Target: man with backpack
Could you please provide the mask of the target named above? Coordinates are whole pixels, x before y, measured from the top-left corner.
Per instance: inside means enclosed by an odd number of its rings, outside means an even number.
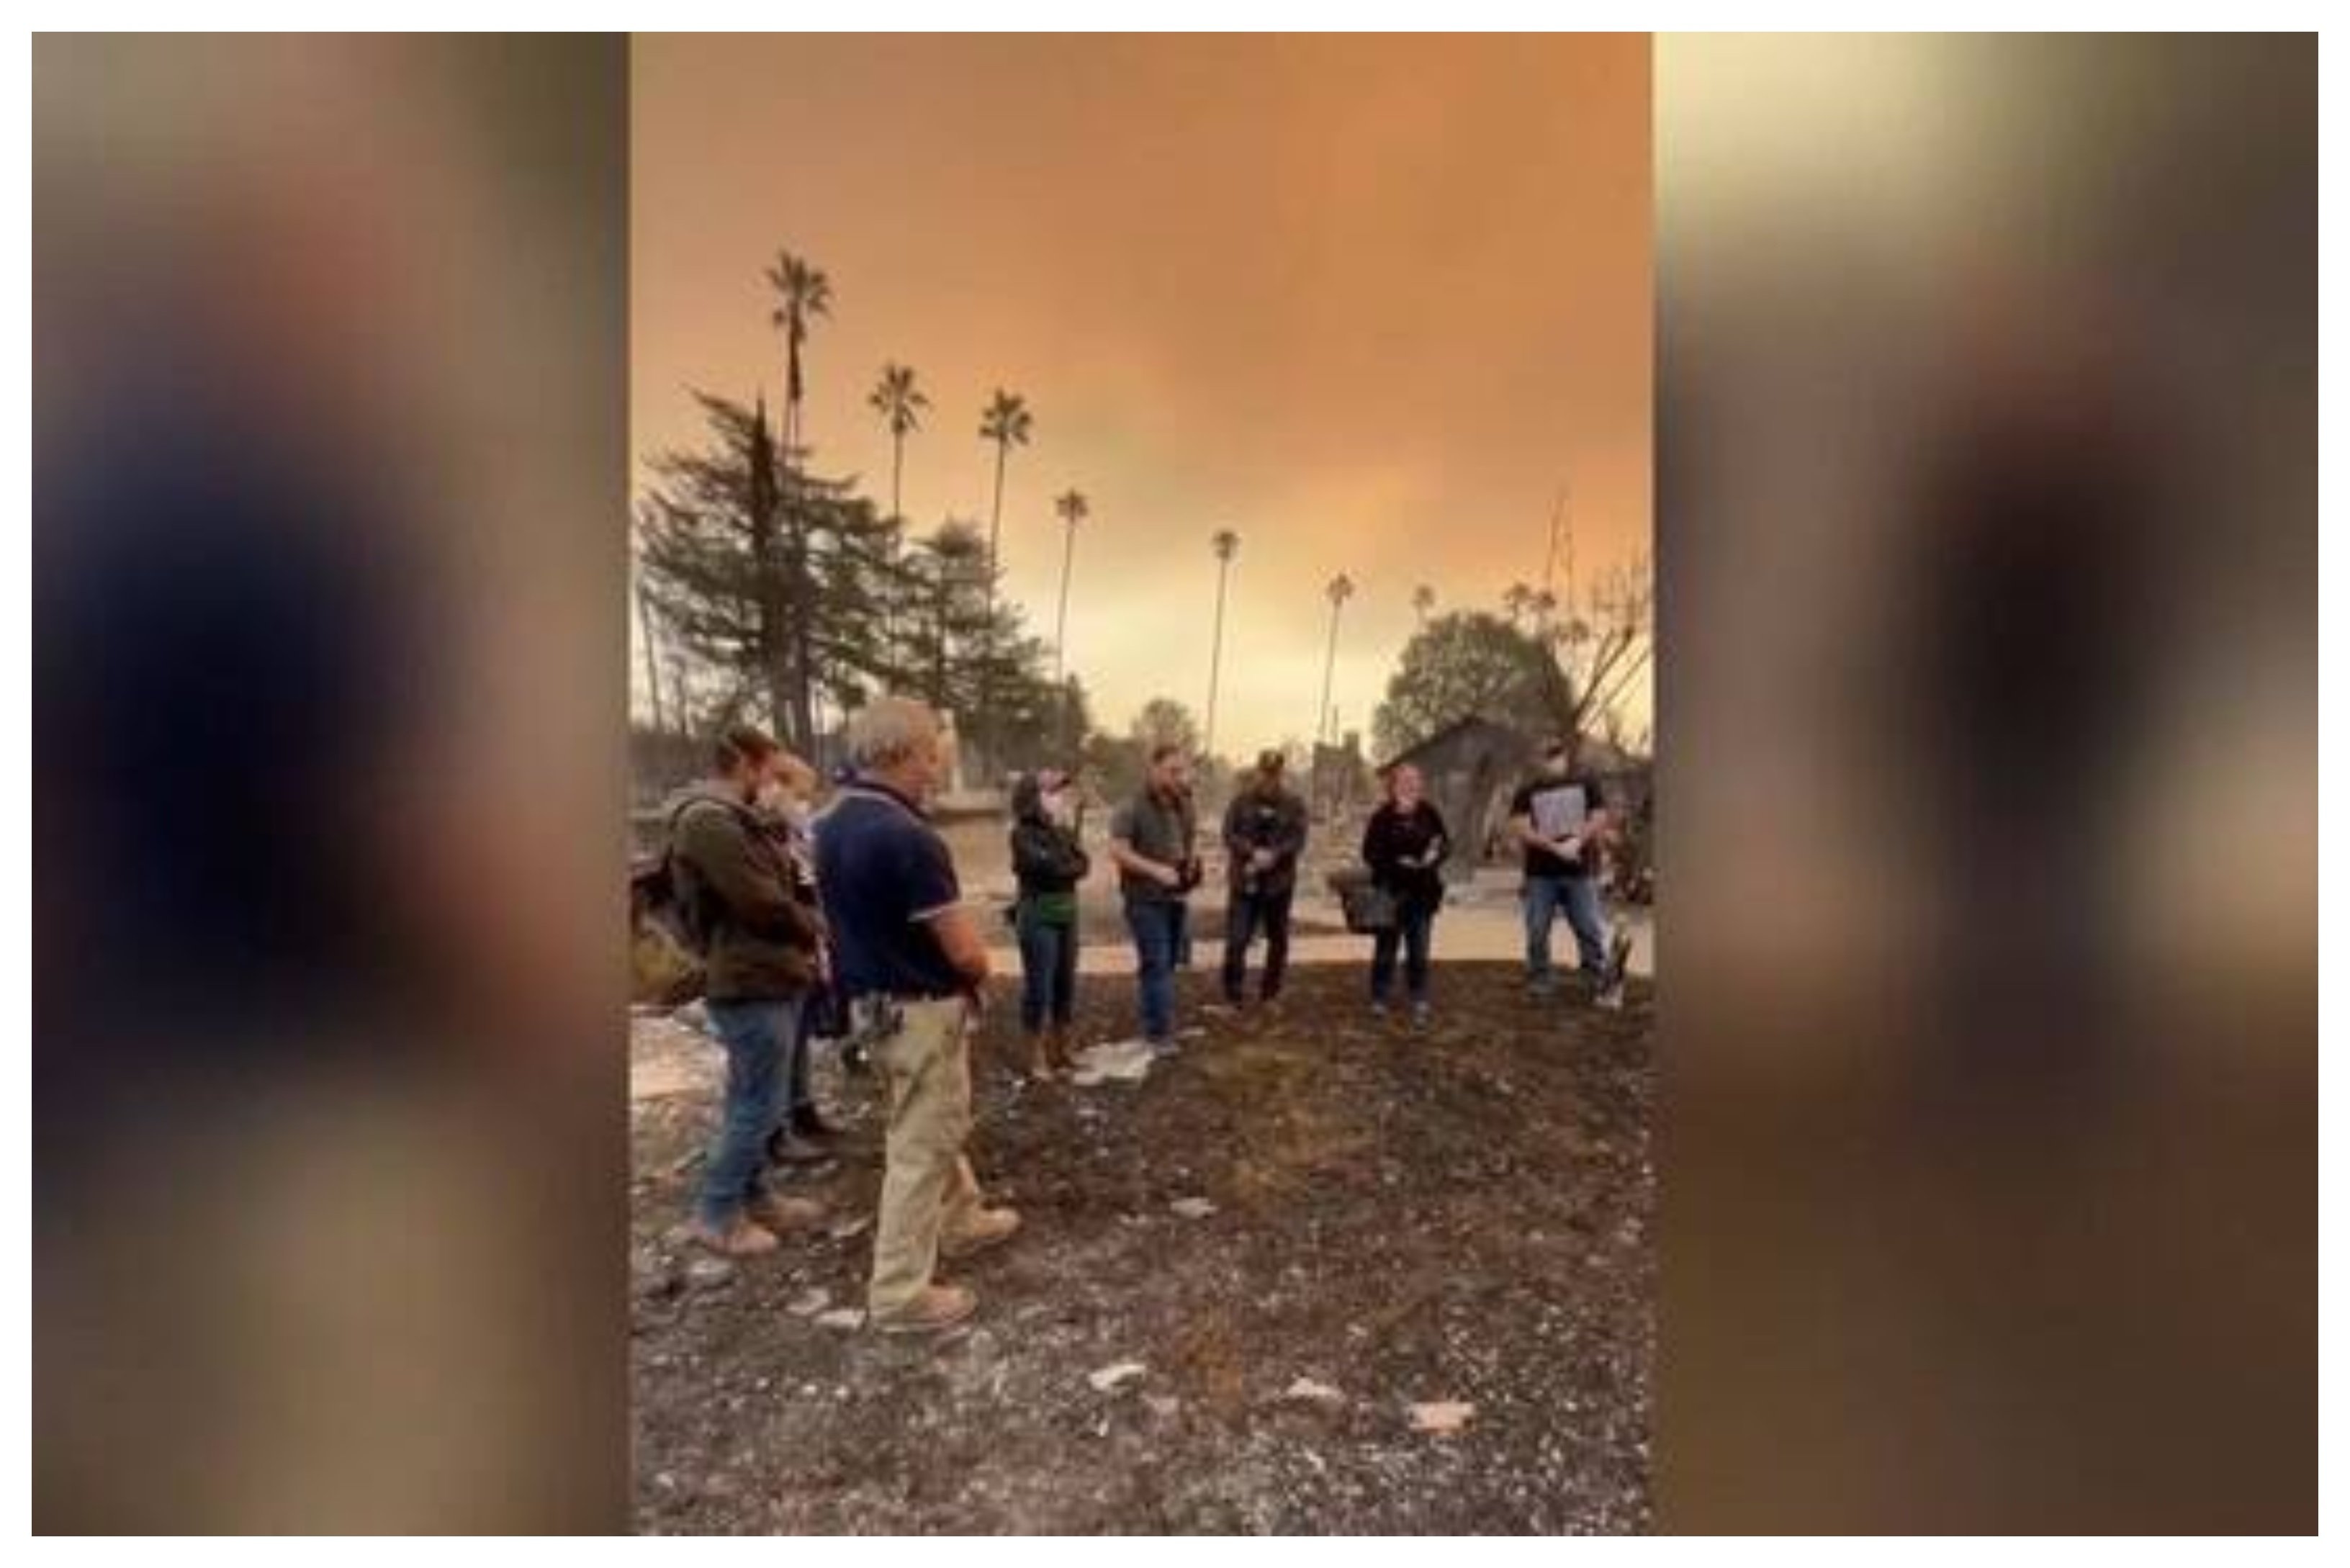
[[[725,1256],[746,1258],[775,1251],[779,1233],[821,1221],[821,1205],[766,1190],[769,1141],[784,1113],[788,1056],[799,1040],[799,1009],[818,972],[819,919],[800,893],[784,847],[755,807],[784,754],[773,740],[753,727],[729,729],[714,744],[714,775],[681,792],[671,804],[669,860],[672,888],[686,937],[704,960],[706,1004],[713,1031],[727,1051],[728,1066],[721,1126],[707,1159],[692,1231],[699,1242]]]

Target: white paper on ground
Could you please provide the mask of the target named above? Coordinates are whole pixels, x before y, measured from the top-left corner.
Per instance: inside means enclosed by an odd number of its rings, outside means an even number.
[[[1076,1086],[1094,1086],[1107,1081],[1139,1082],[1147,1076],[1155,1057],[1148,1043],[1139,1038],[1097,1044],[1078,1053],[1070,1082]]]

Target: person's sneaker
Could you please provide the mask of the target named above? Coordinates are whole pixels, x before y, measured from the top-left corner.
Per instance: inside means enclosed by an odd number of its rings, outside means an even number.
[[[827,1146],[806,1137],[795,1127],[788,1125],[778,1128],[770,1136],[766,1149],[771,1160],[777,1164],[791,1166],[806,1166],[826,1163],[836,1157]]]
[[[937,1332],[954,1326],[972,1316],[976,1307],[976,1294],[965,1286],[935,1284],[928,1285],[909,1305],[886,1315],[875,1314],[870,1324],[879,1333],[889,1334],[910,1334]]]
[[[745,1209],[758,1225],[775,1237],[786,1232],[814,1228],[826,1220],[827,1210],[821,1202],[807,1198],[768,1193],[750,1200]]]
[[[748,1219],[739,1219],[723,1231],[697,1219],[690,1227],[693,1241],[707,1250],[727,1258],[741,1259],[761,1256],[776,1251],[780,1244],[778,1237],[761,1224]]]
[[[1415,1029],[1425,1029],[1431,1022],[1431,1012],[1430,1004],[1423,1001],[1412,1002],[1410,1012],[1410,1023]]]
[[[1375,1022],[1383,1023],[1388,1022],[1391,1015],[1391,1010],[1388,1002],[1383,1000],[1374,1000],[1370,1004],[1370,1014]]]
[[[1158,1039],[1146,1039],[1145,1045],[1154,1057],[1170,1058],[1178,1054],[1180,1049],[1179,1043],[1171,1037]]]
[[[1009,1239],[1020,1230],[1022,1221],[1018,1210],[1006,1207],[980,1210],[964,1227],[952,1236],[942,1238],[940,1251],[942,1256],[951,1260],[963,1259]]]

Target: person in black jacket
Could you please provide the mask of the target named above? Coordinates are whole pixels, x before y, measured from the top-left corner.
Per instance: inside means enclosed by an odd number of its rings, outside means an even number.
[[[1285,759],[1280,750],[1269,749],[1260,754],[1254,772],[1228,805],[1222,830],[1228,859],[1228,902],[1222,978],[1224,999],[1235,1008],[1243,1002],[1247,951],[1259,928],[1266,934],[1266,958],[1261,983],[1261,999],[1269,1004],[1277,998],[1284,977],[1297,864],[1307,837],[1307,809],[1302,798],[1284,784]]]
[[[1011,856],[1019,888],[1014,917],[1023,969],[1021,1019],[1030,1046],[1030,1073],[1040,1080],[1073,1065],[1068,1038],[1076,981],[1078,941],[1076,887],[1091,868],[1076,824],[1073,782],[1058,772],[1046,770],[1020,778],[1012,794],[1014,821],[1010,838]]]
[[[1406,983],[1414,1025],[1424,1025],[1429,1019],[1428,979],[1432,921],[1443,899],[1442,864],[1451,848],[1447,827],[1435,807],[1425,800],[1423,780],[1416,766],[1401,763],[1388,772],[1387,798],[1367,822],[1361,857],[1371,870],[1373,884],[1394,898],[1397,913],[1392,923],[1376,933],[1370,982],[1373,1009],[1382,1016],[1386,1015],[1399,947],[1403,951]]]

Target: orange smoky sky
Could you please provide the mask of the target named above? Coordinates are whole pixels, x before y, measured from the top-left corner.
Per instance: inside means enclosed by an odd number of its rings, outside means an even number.
[[[1119,729],[1154,695],[1205,708],[1216,573],[1211,534],[1236,529],[1215,743],[1226,755],[1315,733],[1329,616],[1323,586],[1342,570],[1359,587],[1341,618],[1332,701],[1346,730],[1367,724],[1415,620],[1411,593],[1425,582],[1444,607],[1495,607],[1510,582],[1542,583],[1553,507],[1565,489],[1577,587],[1647,551],[1650,532],[1651,336],[1649,49],[1646,37],[639,37],[633,50],[633,440],[639,455],[702,437],[688,388],[778,399],[784,372],[761,269],[786,247],[828,272],[835,301],[808,348],[806,433],[818,471],[853,473],[887,507],[889,441],[864,400],[886,359],[913,365],[934,405],[907,450],[903,507],[913,530],[988,514],[993,452],[976,434],[982,403],[998,385],[1024,394],[1035,414],[1034,444],[1013,452],[1002,528],[1006,591],[1050,637],[1063,558],[1054,497],[1075,486],[1093,509],[1077,539],[1066,644],[1104,726]]]

